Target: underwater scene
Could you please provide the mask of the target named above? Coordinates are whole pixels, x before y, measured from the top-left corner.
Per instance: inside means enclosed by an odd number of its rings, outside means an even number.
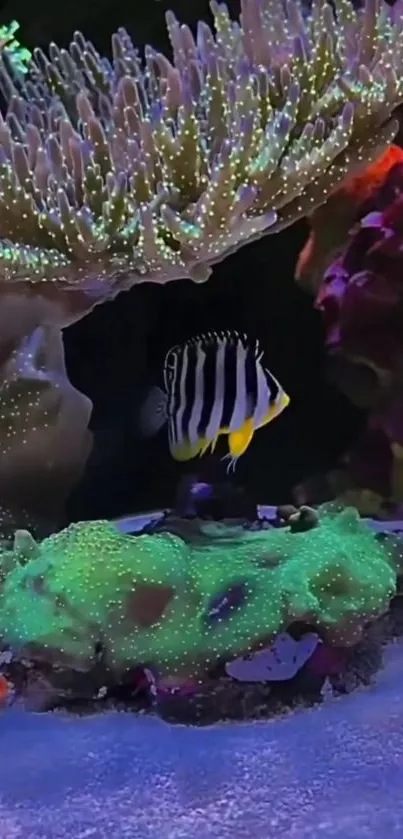
[[[150,0],[149,4],[102,0],[95,4],[66,0],[62,17],[56,4],[41,0],[33,8],[14,0],[0,9],[0,745],[0,839],[377,839],[403,836],[403,128],[403,1],[365,0],[232,0]]]

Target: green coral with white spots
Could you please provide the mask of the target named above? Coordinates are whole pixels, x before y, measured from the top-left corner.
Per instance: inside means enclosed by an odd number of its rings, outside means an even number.
[[[26,73],[31,59],[31,53],[28,49],[21,45],[15,35],[19,28],[19,25],[17,21],[12,21],[10,25],[0,26],[0,55],[2,50],[6,52],[13,67],[19,72]]]
[[[149,535],[131,536],[120,533],[107,521],[75,524],[37,544],[26,531],[17,532],[12,550],[0,550],[0,571],[4,580],[0,586],[0,641],[31,656],[81,669],[91,668],[101,644],[107,664],[117,672],[138,664],[149,664],[166,674],[197,672],[200,667],[244,652],[260,643],[264,643],[295,620],[305,620],[320,626],[338,644],[351,644],[359,638],[364,622],[385,610],[396,586],[397,551],[378,541],[352,508],[337,514],[322,512],[316,529],[294,534],[288,527],[251,532],[239,527],[201,523],[194,541],[166,532]]]

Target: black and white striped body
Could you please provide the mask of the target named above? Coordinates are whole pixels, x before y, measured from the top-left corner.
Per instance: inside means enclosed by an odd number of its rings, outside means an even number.
[[[213,450],[220,435],[229,435],[229,468],[233,467],[238,457],[246,451],[255,430],[269,422],[282,411],[290,401],[277,381],[262,363],[262,353],[257,342],[250,345],[246,336],[233,332],[221,332],[202,335],[172,349],[167,354],[164,366],[164,382],[167,400],[166,407],[170,451],[176,460],[188,460],[205,453],[210,446]]]

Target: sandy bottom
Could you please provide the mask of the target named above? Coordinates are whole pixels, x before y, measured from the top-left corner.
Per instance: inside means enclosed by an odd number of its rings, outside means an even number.
[[[325,704],[322,708],[302,711],[287,718],[267,723],[223,725],[205,729],[171,727],[153,718],[117,713],[77,719],[58,714],[34,715],[13,711],[0,715],[0,839],[223,839],[382,839],[403,836],[403,646],[394,644],[388,651],[385,671],[379,676],[376,686]]]

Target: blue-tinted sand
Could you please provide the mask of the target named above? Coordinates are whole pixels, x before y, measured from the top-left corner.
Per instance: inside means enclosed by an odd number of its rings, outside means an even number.
[[[386,667],[375,686],[338,700],[329,700],[322,708],[305,711],[275,722],[239,725],[230,724],[204,729],[173,727],[151,718],[114,713],[88,718],[67,718],[59,714],[34,715],[11,712],[0,715],[0,839],[211,839],[390,839],[403,837],[403,648],[397,644],[388,650]]]

